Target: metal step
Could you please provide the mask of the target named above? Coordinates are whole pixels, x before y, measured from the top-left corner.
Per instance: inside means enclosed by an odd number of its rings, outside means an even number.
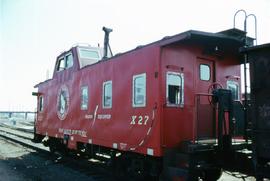
[[[181,145],[181,152],[188,153],[204,152],[213,151],[215,146],[216,146],[215,141],[216,140],[210,139],[208,140],[201,140],[196,143],[187,142],[183,142]]]

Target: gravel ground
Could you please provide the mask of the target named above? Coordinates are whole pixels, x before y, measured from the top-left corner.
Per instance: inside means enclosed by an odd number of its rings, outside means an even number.
[[[245,175],[238,173],[234,173],[237,177],[235,177],[231,176],[232,173],[229,173],[223,172],[222,177],[217,181],[253,181],[257,180],[253,177],[247,177],[246,179]],[[244,178],[241,178],[242,177]]]
[[[0,137],[0,181],[53,181],[57,180],[70,181],[77,181],[75,180],[82,181],[86,180],[89,181],[95,181],[95,179],[81,173],[63,165],[55,163],[53,158],[48,160],[42,157],[37,153],[33,150],[23,147],[22,146],[6,140]],[[218,181],[240,181],[244,179],[234,177],[229,174],[224,172],[222,176]],[[249,177],[244,180],[249,181],[255,181],[255,178]],[[242,174],[236,174],[239,176],[243,176]]]
[[[0,181],[56,181],[54,180],[77,181],[75,180],[82,181],[86,180],[89,181],[95,181],[88,176],[66,167],[60,164],[55,163],[53,160],[47,160],[44,158],[40,157],[37,153],[33,151],[16,144],[7,141],[0,138]]]

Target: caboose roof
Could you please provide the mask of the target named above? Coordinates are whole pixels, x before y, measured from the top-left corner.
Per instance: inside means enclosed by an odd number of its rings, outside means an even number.
[[[242,31],[237,29],[231,29],[220,32],[214,33],[199,31],[195,30],[191,30],[175,35],[170,37],[166,37],[161,40],[160,44],[163,46],[165,46],[171,44],[177,43],[182,41],[189,40],[208,44],[212,42],[213,43],[227,42],[234,43],[233,45],[238,46],[242,45],[244,40],[245,32]]]
[[[153,45],[157,45],[162,47],[176,44],[180,44],[186,42],[193,42],[193,43],[202,45],[205,47],[213,47],[217,46],[221,47],[222,45],[224,51],[227,52],[238,54],[239,52],[239,48],[244,46],[246,32],[233,28],[235,29],[230,29],[223,31],[215,33],[199,31],[195,30],[191,30],[184,32],[171,36],[166,36],[160,40],[144,45],[137,46],[136,48],[126,52],[122,53],[120,53],[112,57],[110,58],[112,58],[143,48],[147,46]],[[253,44],[253,39],[249,37],[247,37],[248,42],[249,44]]]

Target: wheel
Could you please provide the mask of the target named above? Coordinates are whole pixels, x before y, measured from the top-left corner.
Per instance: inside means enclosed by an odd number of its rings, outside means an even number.
[[[56,146],[52,144],[50,144],[49,147],[50,152],[54,154],[57,150]]]
[[[144,178],[146,177],[145,173],[143,160],[138,159],[134,158],[130,158],[129,163],[131,164],[128,164],[127,171],[128,176],[132,179],[129,180],[139,181],[141,181],[145,180]]]
[[[50,152],[54,154],[59,156],[59,155],[63,156],[67,155],[68,151],[66,147],[66,146],[61,143],[53,141],[49,141],[49,148]]]
[[[117,158],[114,160],[113,161],[113,165],[112,170],[114,174],[115,180],[123,181],[126,180],[127,170],[128,164],[125,156],[121,155],[121,156]]]

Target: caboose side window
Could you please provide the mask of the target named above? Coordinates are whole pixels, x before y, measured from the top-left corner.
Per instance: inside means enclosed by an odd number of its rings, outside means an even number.
[[[73,66],[73,58],[72,53],[69,53],[64,56],[66,57],[60,57],[57,62],[57,71],[61,71],[69,68]]]
[[[43,105],[44,103],[43,96],[40,96],[39,99],[38,111],[41,112],[43,111]]]
[[[66,68],[69,68],[73,66],[73,57],[71,53],[69,54],[67,54],[66,57]]]
[[[200,80],[209,81],[210,79],[211,74],[210,73],[210,69],[209,65],[204,64],[200,64]]]
[[[62,58],[59,58],[57,66],[57,71],[61,71],[65,69],[65,61],[64,57],[60,57]]]
[[[132,98],[133,107],[144,107],[146,104],[146,74],[144,73],[142,74],[133,76],[133,100]]]
[[[232,99],[235,100],[239,100],[239,85],[236,81],[228,80],[227,83],[227,89],[231,90],[232,94]]]
[[[103,103],[103,108],[111,108],[112,106],[112,81],[106,81],[108,82],[104,82],[103,85],[103,99],[102,97],[103,101],[102,101]]]
[[[87,86],[83,86],[82,88],[81,86],[81,110],[87,110],[88,106],[88,87]]]
[[[182,106],[184,103],[184,99],[183,92],[184,94],[183,85],[183,74],[181,73],[172,72],[168,72],[167,74],[166,81],[166,95],[167,105],[170,106]]]

